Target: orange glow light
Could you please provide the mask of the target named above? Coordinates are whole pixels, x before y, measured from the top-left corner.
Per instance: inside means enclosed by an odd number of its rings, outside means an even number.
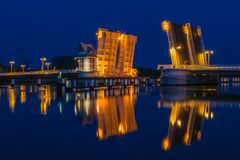
[[[168,21],[163,21],[162,24],[162,30],[166,32],[168,32],[170,28],[170,25]]]

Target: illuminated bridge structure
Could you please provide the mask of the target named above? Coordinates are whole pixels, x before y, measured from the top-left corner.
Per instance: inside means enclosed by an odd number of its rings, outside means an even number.
[[[200,26],[194,27],[189,24],[191,23],[183,24],[185,25],[178,24],[168,21],[163,21],[162,24],[162,30],[166,32],[167,34],[168,41],[169,45],[169,51],[171,59],[173,65],[177,66],[182,65],[197,65],[206,66],[210,64],[210,55],[214,53],[211,51],[205,50],[203,41],[201,28]]]
[[[240,66],[215,66],[185,65],[181,65],[177,67],[173,65],[158,65],[158,70],[161,71],[161,77],[160,77],[162,86],[163,85],[239,85],[240,83]]]
[[[162,28],[167,34],[169,46],[169,51],[172,64],[170,65],[158,65],[157,69],[161,71],[161,84],[166,85],[189,85],[216,84],[229,83],[231,84],[240,83],[240,66],[216,66],[210,65],[210,57],[213,53],[213,51],[205,50],[203,41],[201,28],[200,26],[194,27],[188,23],[183,25],[174,23],[169,21],[162,21]]]
[[[43,71],[40,71],[22,72],[0,73],[0,85],[18,85],[27,84],[36,85],[55,84],[59,85],[64,86],[68,89],[73,90],[79,88],[93,89],[98,88],[115,88],[123,86],[138,85],[144,83],[148,84],[149,83],[153,81],[150,78],[146,77],[142,77],[120,76],[102,76],[89,74],[88,72],[80,72],[76,70],[47,70]]]

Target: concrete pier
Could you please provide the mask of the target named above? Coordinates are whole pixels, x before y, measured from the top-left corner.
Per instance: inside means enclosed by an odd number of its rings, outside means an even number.
[[[240,78],[240,68],[232,68],[218,67],[220,68],[214,67],[207,67],[205,68],[171,68],[161,69],[161,78],[160,76],[161,81],[161,85],[217,85],[224,82],[229,82],[238,81]]]

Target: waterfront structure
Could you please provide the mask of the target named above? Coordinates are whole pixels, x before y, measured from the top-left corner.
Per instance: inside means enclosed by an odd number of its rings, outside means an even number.
[[[202,37],[201,26],[193,27],[189,23],[182,25],[178,24],[168,21],[162,21],[162,28],[167,34],[169,46],[169,50],[172,63],[172,65],[158,65],[158,68],[161,72],[161,85],[192,85],[219,84],[219,81],[223,75],[234,76],[234,78],[238,77],[240,72],[239,66],[210,66],[210,57],[213,53],[213,51],[205,50]]]
[[[78,55],[79,56],[75,57],[75,61],[76,59],[78,63],[78,68],[76,70],[84,72],[87,72],[96,71],[96,55],[95,50],[92,44],[80,43],[79,49],[78,51]]]
[[[105,76],[136,76],[136,70],[133,69],[133,62],[134,58],[135,46],[137,41],[137,37],[132,35],[128,35],[124,33],[118,32],[112,32],[106,29],[99,28],[97,32],[97,40],[98,44],[97,49],[97,70],[100,75]]]
[[[185,25],[178,24],[168,21],[163,21],[162,24],[162,28],[167,34],[169,46],[169,50],[171,59],[173,65],[177,67],[181,65],[198,65],[205,66],[210,64],[210,55],[213,54],[213,51],[209,51],[205,50],[202,37],[202,33],[201,28],[200,26],[194,27],[189,24],[191,23],[183,24]]]

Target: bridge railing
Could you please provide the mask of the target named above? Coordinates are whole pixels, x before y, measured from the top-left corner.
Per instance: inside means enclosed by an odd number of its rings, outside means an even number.
[[[51,74],[57,74],[60,72],[57,70],[54,70],[50,71],[37,71],[23,72],[14,72],[4,73],[0,73],[0,76],[7,76],[22,75],[36,75]]]
[[[166,69],[180,69],[195,70],[240,70],[240,66],[221,66],[213,65],[209,66],[193,65],[158,65],[157,70]]]
[[[59,74],[60,72],[63,73],[77,73],[78,71],[74,69],[68,69],[64,70],[50,70],[38,71],[22,72],[14,72],[4,73],[0,73],[0,76],[8,76],[23,75],[37,75],[52,74]]]
[[[78,71],[75,69],[66,69],[64,70],[58,70],[59,72],[66,73],[76,73]]]

